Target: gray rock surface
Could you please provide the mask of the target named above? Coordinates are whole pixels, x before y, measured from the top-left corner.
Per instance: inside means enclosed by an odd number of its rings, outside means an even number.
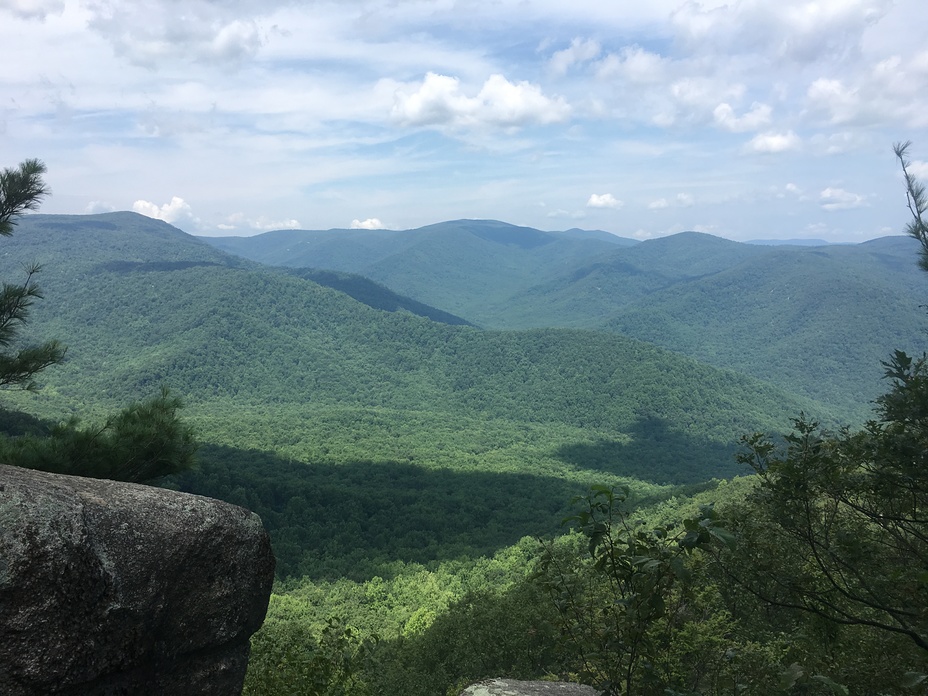
[[[236,506],[206,498],[140,485],[49,474],[0,465],[0,693],[6,696],[152,694],[240,694],[248,656],[248,637],[261,626],[266,612],[275,564],[267,535],[257,515]]]
[[[466,688],[459,696],[599,696],[600,692],[593,687],[577,684],[561,682],[533,681],[520,681],[504,679],[493,679],[474,684]]]

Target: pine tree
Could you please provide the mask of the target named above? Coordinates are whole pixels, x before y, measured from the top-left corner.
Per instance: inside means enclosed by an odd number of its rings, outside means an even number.
[[[4,283],[0,292],[0,387],[17,387],[30,390],[35,388],[34,375],[46,368],[63,361],[66,348],[54,339],[39,345],[33,345],[18,348],[14,346],[35,300],[43,296],[34,279],[41,267],[37,264],[26,268],[26,278],[22,284]],[[23,161],[17,168],[7,168],[0,172],[0,236],[11,236],[18,219],[26,210],[36,210],[41,201],[49,192],[42,178],[46,170],[43,163],[35,159]]]

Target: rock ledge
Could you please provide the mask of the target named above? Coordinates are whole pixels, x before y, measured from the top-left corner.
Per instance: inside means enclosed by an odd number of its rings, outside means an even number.
[[[538,681],[520,681],[504,679],[493,679],[474,684],[466,688],[459,696],[599,696],[600,692],[592,687],[573,683]]]
[[[248,656],[250,635],[261,626],[267,607],[275,565],[269,539],[257,515],[236,506],[206,498],[140,485],[57,475],[0,465],[0,692],[8,696],[152,694],[240,694]]]

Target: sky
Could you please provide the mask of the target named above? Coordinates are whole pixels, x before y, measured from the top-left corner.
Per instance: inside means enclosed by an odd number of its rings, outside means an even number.
[[[647,0],[291,0],[0,0],[0,167],[34,157],[46,162],[51,193],[40,212],[79,214],[131,209],[199,235],[249,235],[273,229],[410,228],[460,218],[495,219],[546,230],[599,229],[642,240],[692,229],[736,240],[809,238],[852,243],[903,231],[909,213],[893,142],[911,140],[912,171],[928,180],[928,23],[923,0]]]

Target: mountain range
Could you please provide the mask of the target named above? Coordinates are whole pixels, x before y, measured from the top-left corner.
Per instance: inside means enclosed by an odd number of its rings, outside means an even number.
[[[202,445],[200,466],[170,485],[244,505],[260,513],[273,537],[281,575],[370,576],[378,563],[484,555],[529,535],[555,532],[573,497],[593,483],[629,486],[636,500],[656,500],[711,478],[746,473],[733,459],[741,435],[756,430],[782,432],[801,410],[838,426],[849,413],[866,414],[867,401],[855,402],[846,385],[878,394],[881,347],[909,347],[898,337],[919,335],[919,280],[908,239],[887,239],[856,247],[794,248],[749,246],[692,233],[641,244],[573,230],[555,234],[475,221],[417,231],[414,243],[399,233],[359,232],[356,245],[329,234],[330,253],[361,258],[386,273],[393,264],[425,293],[411,299],[401,289],[344,269],[274,266],[237,256],[169,225],[131,212],[88,216],[28,215],[21,220],[13,237],[0,241],[0,276],[12,283],[23,276],[23,265],[40,262],[44,298],[34,306],[27,333],[34,338],[58,338],[68,345],[67,362],[43,373],[38,395],[5,392],[5,406],[54,420],[76,415],[90,421],[167,386],[186,401],[185,418],[197,428]],[[524,312],[508,329],[488,322],[493,296],[502,288]],[[695,357],[715,332],[733,343],[710,364]],[[764,360],[795,368],[783,378],[760,380]],[[842,398],[824,399],[827,388],[804,386],[807,381],[828,384]],[[621,309],[588,321],[596,306]],[[624,334],[628,334],[654,332],[653,343]],[[453,249],[463,254],[452,269]],[[512,271],[495,283],[502,266]],[[460,292],[457,303],[440,303]]]
[[[516,329],[547,327],[580,328],[617,333],[650,342],[719,367],[734,369],[831,405],[846,418],[860,422],[869,415],[870,401],[882,390],[880,363],[895,349],[919,351],[928,323],[919,307],[928,293],[928,279],[916,266],[917,242],[905,237],[887,237],[856,245],[743,244],[691,231],[642,243],[597,231],[544,232],[494,221],[460,220],[407,231],[362,230],[276,231],[249,237],[202,238],[219,249],[270,265],[321,268],[362,275],[416,300],[437,307],[485,328]]]

